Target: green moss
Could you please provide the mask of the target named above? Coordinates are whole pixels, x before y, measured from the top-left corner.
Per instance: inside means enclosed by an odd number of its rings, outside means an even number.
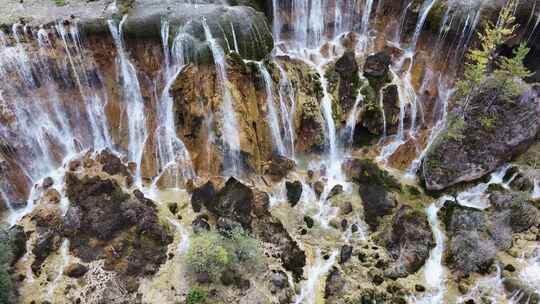
[[[199,288],[191,288],[188,293],[186,299],[186,304],[194,304],[205,303],[208,295],[207,292]]]
[[[463,118],[459,117],[454,117],[450,122],[448,127],[446,131],[444,132],[443,137],[444,139],[448,139],[456,141],[460,141],[464,139],[466,135],[462,134],[465,127],[465,122]]]
[[[66,4],[65,0],[53,0],[55,4],[55,5],[60,6],[65,6]]]
[[[480,122],[482,126],[485,130],[491,130],[494,128],[495,124],[495,118],[491,116],[483,116],[480,118]]]
[[[401,187],[398,181],[393,177],[385,170],[381,170],[376,163],[369,159],[363,159],[359,160],[359,164],[360,174],[356,175],[357,182],[361,184],[374,185],[378,185],[382,186],[386,189],[390,189],[401,190]]]

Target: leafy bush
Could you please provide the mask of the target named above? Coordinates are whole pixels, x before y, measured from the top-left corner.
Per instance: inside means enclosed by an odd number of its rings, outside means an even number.
[[[193,288],[189,290],[187,297],[186,304],[193,304],[204,303],[207,297],[207,293],[205,291],[198,288]]]
[[[192,237],[188,251],[186,255],[186,262],[189,269],[196,273],[206,273],[213,279],[217,279],[224,271],[237,270],[241,267],[252,269],[258,265],[258,259],[259,253],[257,240],[252,237],[248,234],[240,227],[236,227],[231,230],[220,233],[213,231],[199,233]]]
[[[248,235],[241,227],[237,227],[232,230],[226,234],[227,240],[226,245],[229,249],[236,261],[234,262],[239,263],[250,264],[250,266],[254,266],[257,262],[258,254],[258,244],[257,240]]]
[[[186,263],[191,270],[197,273],[207,273],[212,277],[216,277],[224,271],[231,263],[231,257],[227,249],[223,245],[223,239],[218,233],[212,232],[206,232],[195,235],[191,240],[190,246],[186,255]]]

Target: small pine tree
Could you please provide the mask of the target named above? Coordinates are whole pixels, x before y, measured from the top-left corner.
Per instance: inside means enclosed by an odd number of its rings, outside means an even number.
[[[464,69],[464,79],[459,81],[457,85],[459,96],[469,96],[471,92],[474,92],[487,76],[496,60],[496,55],[497,47],[512,38],[517,28],[517,24],[515,24],[515,18],[513,14],[514,8],[516,4],[516,0],[510,0],[501,10],[498,21],[495,25],[488,21],[485,26],[484,33],[479,33],[479,39],[481,43],[480,49],[470,50],[466,57],[466,63]]]
[[[518,48],[515,49],[511,58],[505,57],[501,57],[498,63],[498,69],[496,72],[500,73],[504,73],[508,76],[513,77],[517,77],[522,79],[533,75],[523,64],[525,58],[530,50],[525,43],[521,43]]]

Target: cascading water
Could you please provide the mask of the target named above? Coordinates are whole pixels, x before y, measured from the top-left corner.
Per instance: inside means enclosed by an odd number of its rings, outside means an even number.
[[[0,78],[3,84],[0,96],[0,103],[3,113],[14,119],[0,125],[0,138],[12,147],[24,147],[25,153],[17,153],[6,157],[25,178],[29,186],[50,175],[54,175],[56,168],[76,153],[84,149],[96,149],[112,146],[104,110],[106,103],[106,97],[99,85],[100,79],[98,73],[90,74],[95,68],[92,58],[85,57],[86,51],[80,39],[76,24],[57,23],[53,32],[42,27],[36,33],[37,42],[36,57],[28,53],[34,51],[21,41],[19,32],[21,28],[17,23],[13,27],[14,44],[10,45],[3,32],[0,36]],[[31,210],[36,193],[35,189],[31,188],[26,207],[21,210],[12,209],[13,194],[13,186],[6,181],[0,183],[0,190],[3,200],[11,211],[8,222],[12,223]],[[69,97],[61,93],[64,88],[72,88],[76,91]],[[58,35],[60,43],[53,42],[54,34]],[[29,42],[29,38],[25,37],[25,43]]]
[[[427,152],[434,142],[435,140],[442,131],[445,128],[448,114],[448,104],[450,99],[454,92],[454,90],[447,80],[445,81],[439,78],[439,87],[438,89],[439,95],[437,99],[437,103],[441,105],[441,112],[440,118],[436,120],[434,127],[432,127],[427,143],[421,153],[414,159],[409,167],[406,172],[406,175],[410,178],[414,178],[419,168],[421,163]]]
[[[423,27],[427,18],[427,17],[433,6],[437,1],[438,0],[425,0],[421,6],[418,19],[414,32],[410,47],[410,51],[413,53],[415,52],[417,44],[419,38]]]
[[[328,272],[335,263],[338,253],[337,249],[330,254],[330,256],[325,261],[321,252],[317,252],[316,260],[314,264],[311,266],[307,272],[307,279],[302,285],[301,289],[300,294],[298,294],[293,304],[314,304],[316,303],[318,288],[317,288],[320,283],[321,278]]]
[[[273,82],[271,77],[267,69],[263,63],[258,63],[259,70],[262,76],[264,82],[266,98],[267,113],[269,122],[270,129],[272,137],[274,148],[279,155],[287,155],[285,145],[282,138],[281,126],[280,126],[278,114],[276,110],[274,98],[273,87]],[[282,112],[281,115],[285,115],[287,114]]]
[[[354,133],[358,117],[358,111],[360,104],[363,100],[363,95],[359,93],[358,93],[353,106],[346,121],[346,124],[344,132],[343,132],[345,137],[344,141],[345,141],[347,147],[352,147],[352,145],[354,137]]]
[[[420,298],[413,299],[415,303],[435,304],[444,303],[444,295],[446,290],[445,281],[445,271],[442,264],[442,260],[444,249],[444,234],[439,221],[437,213],[448,198],[449,197],[444,197],[439,200],[431,204],[426,210],[429,223],[434,235],[436,246],[431,250],[429,259],[427,260],[423,270],[425,285],[426,283],[427,293]]]
[[[141,165],[145,143],[147,136],[147,130],[145,114],[145,107],[135,66],[131,63],[125,50],[123,38],[123,26],[127,19],[127,15],[124,15],[118,26],[111,20],[107,21],[118,53],[119,69],[119,76],[122,82],[123,98],[125,105],[125,110],[128,123],[129,138],[128,149],[128,156],[130,160],[136,162],[137,166],[135,179],[138,184],[142,184],[141,175]]]
[[[281,116],[283,128],[283,140],[288,153],[288,157],[294,160],[295,156],[295,136],[294,125],[293,121],[294,117],[296,104],[296,100],[294,94],[293,87],[286,73],[283,68],[279,64],[277,66],[280,72],[279,93],[280,106]]]
[[[181,182],[193,177],[195,175],[188,150],[182,140],[176,135],[173,106],[173,99],[170,94],[170,90],[180,72],[184,69],[184,50],[185,34],[180,30],[173,42],[172,49],[174,53],[172,55],[174,64],[171,63],[171,52],[169,49],[169,26],[168,22],[163,22],[162,27],[162,39],[164,55],[164,73],[165,85],[162,92],[157,111],[158,115],[158,125],[155,132],[160,169],[161,173],[155,180],[157,183],[161,174],[168,173],[169,170],[173,170],[175,181],[174,186],[179,187]]]
[[[228,87],[228,79],[226,69],[225,53],[221,47],[213,37],[210,29],[205,19],[203,17],[202,22],[206,38],[208,42],[213,56],[219,83],[221,84],[222,88],[222,109],[221,109],[223,121],[223,137],[225,148],[224,162],[226,175],[236,175],[240,174],[240,166],[239,161],[240,145],[238,123],[236,117],[236,112],[234,111],[233,100],[231,93]]]

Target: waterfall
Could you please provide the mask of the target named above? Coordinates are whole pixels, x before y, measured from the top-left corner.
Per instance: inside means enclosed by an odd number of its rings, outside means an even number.
[[[273,92],[273,81],[267,69],[263,63],[258,63],[259,70],[262,76],[264,82],[266,98],[267,113],[268,117],[270,130],[274,147],[277,153],[282,156],[286,155],[286,151],[285,146],[283,140],[281,136],[281,129],[277,112],[276,111]],[[286,113],[281,112],[281,115],[285,115]]]
[[[361,30],[360,34],[361,44],[361,50],[365,50],[368,44],[369,40],[369,20],[371,13],[373,4],[373,0],[364,0],[364,5],[362,13],[361,22]]]
[[[419,18],[416,25],[411,44],[410,48],[412,53],[416,50],[416,46],[421,33],[423,27],[429,13],[431,9],[437,0],[425,0],[422,5],[419,14]]]
[[[539,180],[535,178],[534,180],[534,184],[533,191],[531,195],[531,198],[534,200],[536,200],[540,198],[540,184]]]
[[[341,176],[341,165],[339,161],[339,155],[337,139],[336,132],[336,127],[333,115],[332,104],[332,99],[330,95],[327,90],[328,86],[327,80],[325,77],[323,69],[321,66],[315,66],[313,65],[316,69],[319,74],[323,93],[323,97],[321,103],[321,108],[322,112],[325,122],[326,138],[328,142],[329,148],[329,160],[328,166],[329,172],[331,177],[336,178]]]
[[[124,102],[127,120],[128,120],[129,141],[128,148],[128,156],[130,160],[136,162],[137,166],[135,179],[138,184],[142,184],[141,177],[141,165],[144,147],[147,136],[146,117],[144,101],[142,95],[140,85],[137,76],[137,72],[135,67],[130,61],[124,47],[122,28],[128,17],[125,14],[120,23],[116,26],[112,20],[108,20],[108,24],[118,53],[118,59],[120,67],[119,71],[122,84],[123,95],[122,96]]]
[[[87,119],[90,125],[89,129],[93,139],[93,148],[98,149],[108,147],[112,147],[112,142],[109,133],[107,119],[104,112],[104,108],[106,104],[106,95],[97,88],[88,78],[87,72],[89,59],[85,58],[77,26],[70,26],[69,31],[66,33],[64,25],[57,23],[56,28],[63,42],[64,48],[69,60],[69,62],[73,71],[80,94],[86,107],[86,113]],[[68,37],[72,41],[74,53],[71,52],[67,42]]]
[[[161,31],[164,56],[164,74],[165,84],[158,104],[157,113],[158,117],[157,126],[155,133],[157,154],[161,173],[154,181],[154,185],[159,179],[160,175],[165,173],[169,170],[175,170],[175,187],[179,187],[182,182],[195,176],[189,153],[183,141],[177,136],[174,118],[173,99],[170,93],[170,90],[184,66],[184,45],[183,32],[179,31],[173,42],[172,50],[174,50],[173,59],[175,65],[171,65],[171,53],[168,46],[169,40],[169,23],[164,20]]]
[[[540,24],[540,13],[539,13],[535,22],[529,35],[527,39],[527,42],[531,42],[533,37],[534,37],[537,29]],[[534,15],[534,12],[533,13]]]
[[[437,103],[442,105],[441,110],[442,114],[440,119],[437,120],[435,124],[430,131],[430,134],[426,145],[420,154],[414,159],[409,167],[406,172],[406,175],[411,178],[415,177],[422,161],[425,156],[435,140],[444,129],[446,125],[447,118],[448,112],[448,103],[455,90],[453,88],[448,81],[443,81],[441,76],[438,83],[438,89],[439,95],[437,99]]]
[[[297,51],[305,49],[315,49],[327,40],[332,40],[347,31],[352,31],[358,18],[355,13],[356,7],[356,0],[273,0],[273,24],[272,28],[276,42],[283,42],[289,47]],[[287,29],[291,34],[284,42],[281,34],[288,21],[292,23]],[[371,10],[373,0],[367,0],[366,6]],[[365,18],[369,18],[369,12]],[[288,19],[283,16],[291,16]]]
[[[280,73],[279,92],[280,107],[282,123],[284,131],[283,132],[283,140],[288,153],[288,157],[294,160],[295,156],[295,138],[294,123],[293,123],[295,111],[296,103],[296,99],[294,93],[294,89],[284,69],[278,63],[277,65]]]
[[[180,236],[180,240],[177,246],[176,251],[177,254],[181,254],[185,252],[186,252],[189,247],[189,234],[185,227],[177,220],[173,219],[168,219],[171,225],[172,224],[178,232]]]
[[[499,265],[496,265],[496,273],[493,275],[479,279],[473,287],[469,291],[466,295],[458,297],[457,303],[462,303],[469,299],[481,299],[487,303],[500,303],[508,300],[505,294],[505,289],[503,284],[502,271]],[[511,300],[510,303],[514,303]]]
[[[316,304],[317,294],[324,292],[319,290],[320,278],[329,272],[331,268],[335,263],[338,254],[338,250],[334,250],[331,254],[329,258],[325,261],[321,252],[318,250],[317,255],[314,265],[310,266],[307,272],[307,280],[303,282],[300,293],[295,299],[294,304]]]
[[[534,251],[532,257],[526,260],[526,265],[519,274],[519,278],[524,282],[531,288],[534,289],[540,296],[540,247],[536,247]]]
[[[357,122],[358,115],[358,111],[360,104],[363,100],[363,96],[359,91],[358,94],[355,100],[353,107],[350,111],[349,115],[346,121],[346,125],[343,133],[345,136],[345,142],[347,147],[351,148],[353,143],[354,137],[354,133]]]
[[[436,304],[440,303],[444,303],[444,295],[446,291],[445,282],[445,272],[442,263],[444,248],[444,233],[441,227],[437,214],[444,203],[450,197],[444,197],[437,201],[431,204],[426,210],[430,226],[435,238],[436,246],[431,250],[430,255],[423,269],[424,279],[427,289],[426,295],[418,299],[414,299],[414,303]]]
[[[228,79],[226,71],[226,64],[225,53],[218,43],[213,37],[205,18],[203,17],[202,22],[205,33],[206,39],[209,43],[210,48],[213,55],[217,75],[222,87],[222,108],[221,110],[223,118],[223,140],[225,141],[224,170],[226,175],[237,175],[240,173],[239,162],[240,144],[238,123],[236,117],[236,113],[234,109],[232,96],[228,86]]]

